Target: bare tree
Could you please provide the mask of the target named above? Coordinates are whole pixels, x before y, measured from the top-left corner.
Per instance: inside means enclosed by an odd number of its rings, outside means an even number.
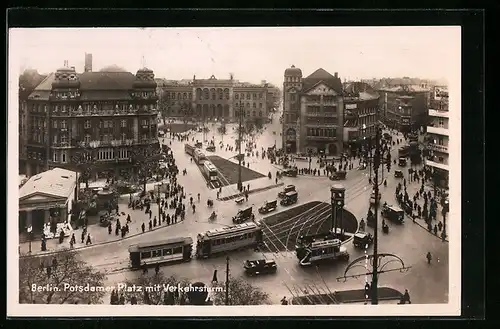
[[[105,275],[87,264],[86,262],[80,259],[78,252],[67,250],[63,250],[54,255],[42,257],[21,256],[19,260],[19,302],[33,304],[62,304],[73,303],[100,304],[105,293],[103,283]]]
[[[269,295],[263,291],[259,288],[252,285],[243,279],[241,278],[230,279],[229,286],[229,305],[255,305],[270,304]],[[214,285],[223,289],[216,289],[214,293],[213,299],[215,305],[225,305],[226,290],[225,282],[219,282]]]

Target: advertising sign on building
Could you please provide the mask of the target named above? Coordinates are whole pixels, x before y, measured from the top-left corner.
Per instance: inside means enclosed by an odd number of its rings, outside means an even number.
[[[347,104],[345,105],[345,109],[351,110],[349,109],[355,109],[357,108],[357,104]]]

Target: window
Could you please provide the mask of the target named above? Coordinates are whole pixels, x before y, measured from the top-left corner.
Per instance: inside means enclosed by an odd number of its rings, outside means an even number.
[[[161,250],[156,250],[152,251],[152,257],[161,257],[161,254],[162,250],[160,249]]]
[[[438,121],[438,126],[442,128],[444,127],[444,120],[443,118],[439,118]]]
[[[57,120],[53,120],[52,122],[52,126],[53,128],[57,128],[58,124]]]
[[[54,151],[52,155],[52,158],[53,162],[58,162],[58,155],[56,151]]]
[[[246,107],[249,108],[250,108],[250,103],[246,103]]]
[[[255,93],[253,93],[253,99],[256,100],[257,98],[257,94]]]
[[[62,105],[62,112],[66,112],[67,110],[67,106],[66,105]]]
[[[67,121],[66,120],[62,120],[61,123],[61,128],[65,129],[66,127],[67,129]]]
[[[253,107],[254,109],[258,106],[257,105],[256,103],[253,103]]]
[[[58,136],[57,135],[53,135],[52,138],[52,140],[53,144],[57,144],[57,143],[58,137],[57,139]]]
[[[91,139],[91,135],[90,134],[86,134],[84,138],[84,142],[87,144],[90,143]]]
[[[235,97],[236,100],[239,99],[239,93],[238,95],[236,92]]]
[[[291,101],[295,101],[296,100],[296,96],[297,95],[294,94],[290,95],[290,97]]]
[[[261,103],[259,103],[259,108],[263,108],[263,104]]]
[[[121,136],[121,140],[124,141],[125,141],[127,137],[126,133],[122,133]]]
[[[183,250],[183,247],[177,247],[173,249],[173,254],[181,254]]]
[[[172,249],[163,249],[163,256],[167,256],[172,255]]]
[[[67,136],[63,135],[60,139],[61,139],[61,144],[67,144],[68,140]]]
[[[62,163],[66,163],[66,152],[63,152],[62,155],[61,160],[62,158]]]
[[[251,99],[251,97],[250,92],[249,94],[248,92],[246,96],[248,97],[246,97],[248,101],[249,100]]]
[[[91,128],[91,122],[90,120],[86,120],[84,123],[84,128],[87,129]]]
[[[121,126],[122,128],[127,127],[127,121],[125,120],[121,120]]]
[[[255,117],[256,116],[256,112],[255,109],[252,113],[252,116]]]
[[[263,115],[262,111],[259,111],[259,117],[262,117],[262,113]]]
[[[141,252],[141,259],[144,259],[151,258],[151,252]]]
[[[263,93],[259,93],[259,99],[262,99],[263,97]]]

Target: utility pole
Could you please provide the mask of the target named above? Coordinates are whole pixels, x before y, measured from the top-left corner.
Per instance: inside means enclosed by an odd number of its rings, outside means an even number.
[[[374,235],[372,271],[372,280],[370,292],[371,300],[372,304],[374,305],[378,304],[378,272],[379,268],[378,263],[379,259],[378,254],[378,232],[379,190],[378,178],[379,179],[378,171],[380,164],[381,151],[380,148],[380,130],[377,116],[376,126],[375,143],[375,152],[373,161],[374,175],[374,181],[373,183],[375,200],[374,207],[374,214],[375,218],[374,223]]]
[[[242,191],[242,162],[242,134],[242,121],[244,108],[243,107],[243,102],[240,102],[239,120],[238,137],[238,151],[239,149],[238,160],[239,165],[238,168],[238,189],[241,193]]]
[[[228,306],[229,304],[229,256],[227,256],[226,261],[226,274],[225,291],[225,305]]]

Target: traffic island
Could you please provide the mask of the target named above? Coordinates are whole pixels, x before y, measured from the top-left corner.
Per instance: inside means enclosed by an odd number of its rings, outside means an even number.
[[[318,201],[313,201],[267,217],[261,220],[263,224],[264,242],[272,252],[295,250],[296,244],[300,236],[325,235],[332,231],[331,204]],[[347,243],[358,230],[358,223],[357,218],[349,211],[343,208],[343,214],[342,227],[344,231],[344,235],[342,239],[342,243]]]
[[[219,173],[220,182],[223,186],[227,186],[239,183],[238,182],[238,178],[239,164],[230,161],[221,157],[217,156],[206,156],[209,160],[217,169]],[[253,180],[264,177],[266,176],[242,165],[241,170],[241,181],[245,182]]]
[[[291,305],[318,305],[339,304],[360,303],[365,302],[370,305],[370,299],[365,296],[365,289],[357,289],[353,290],[335,291],[330,293],[320,294],[305,294],[305,295],[292,298]],[[389,287],[378,287],[378,300],[383,301],[395,300],[400,300],[403,294],[397,290]]]
[[[269,190],[275,188],[280,187],[284,185],[285,184],[281,182],[281,183],[271,185],[259,188],[254,189],[250,189],[248,192],[248,194],[253,194],[267,190]],[[226,201],[235,199],[240,197],[244,197],[245,195],[245,193],[241,192],[243,193],[238,193],[223,197],[219,198],[219,201]]]

